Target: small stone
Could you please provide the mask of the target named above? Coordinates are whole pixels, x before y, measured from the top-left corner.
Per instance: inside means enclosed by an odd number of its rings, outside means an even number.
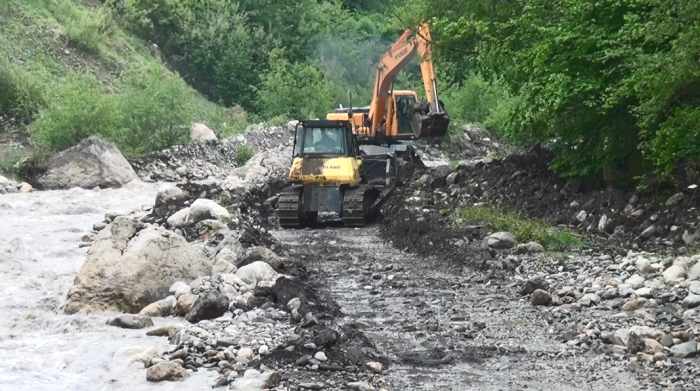
[[[635,311],[643,307],[649,301],[645,298],[640,297],[640,298],[633,299],[624,304],[622,308],[624,312],[625,311]]]
[[[630,332],[628,338],[626,345],[627,349],[631,354],[635,354],[639,352],[643,352],[646,348],[645,342],[639,335],[634,332]]]
[[[152,382],[168,381],[179,380],[187,377],[187,372],[181,365],[175,362],[161,362],[155,365],[154,365],[147,369],[146,377],[147,381]]]
[[[682,302],[683,306],[687,308],[694,308],[700,306],[700,295],[695,295],[697,294],[690,293]]]
[[[643,277],[638,274],[635,274],[625,281],[625,284],[632,288],[633,289],[638,289],[644,286],[644,281],[645,281],[644,277]]]
[[[264,345],[262,345],[258,348],[258,352],[260,355],[264,355],[267,354],[269,350],[268,346]]]
[[[383,369],[383,365],[381,363],[377,362],[368,362],[366,365],[367,369],[374,373],[378,374],[382,373]]]
[[[600,302],[600,298],[597,294],[593,293],[590,293],[585,295],[580,299],[577,301],[583,306],[589,306],[594,305]]]
[[[647,228],[640,234],[640,238],[643,240],[646,240],[650,238],[656,234],[657,230],[657,228],[653,225]]]
[[[497,232],[486,237],[485,240],[486,244],[491,248],[496,249],[508,249],[513,248],[517,244],[517,240],[514,235],[508,232]]]
[[[298,298],[294,298],[290,300],[287,305],[288,310],[292,311],[293,310],[299,310],[301,306],[301,300]]]
[[[647,287],[644,287],[640,288],[635,291],[635,295],[642,298],[650,298],[653,296],[653,292],[652,288]]]
[[[665,350],[664,346],[659,342],[651,338],[646,338],[645,340],[644,338],[645,348],[645,352],[652,355],[659,352],[663,353]]]
[[[532,293],[531,298],[531,305],[536,306],[546,306],[551,304],[552,300],[551,295],[547,292],[541,289],[537,289]]]
[[[678,204],[684,198],[684,194],[682,193],[678,193],[672,196],[667,199],[666,204],[668,206],[672,206]]]
[[[252,360],[254,358],[255,354],[253,350],[249,348],[245,347],[243,348],[242,348],[238,351],[237,356],[238,357],[244,358],[248,360]]]
[[[169,332],[170,326],[168,325],[163,325],[157,327],[150,330],[145,334],[148,336],[154,336],[169,337]]]
[[[327,361],[327,358],[324,352],[318,351],[314,356],[315,359],[319,361],[323,362]]]
[[[348,389],[359,391],[370,391],[375,389],[371,385],[366,382],[350,382],[346,385]]]
[[[131,329],[141,329],[147,327],[151,327],[154,325],[152,319],[148,316],[129,314],[122,314],[110,319],[107,323],[108,325],[122,328]]]
[[[666,347],[672,347],[674,343],[673,342],[673,338],[672,336],[668,334],[664,334],[660,341],[661,344]]]
[[[527,254],[544,253],[545,249],[542,245],[536,242],[528,242],[530,243],[521,244],[517,246],[516,251],[519,254]]]
[[[545,290],[545,291],[549,289],[549,284],[543,276],[538,275],[531,278],[527,280],[521,289],[520,292],[521,295],[525,295],[530,294],[534,292],[538,289]]]
[[[21,186],[20,184],[20,188],[19,191],[23,193],[29,193],[33,191],[33,187],[29,184],[25,182],[22,182]]]
[[[665,353],[661,352],[656,352],[653,357],[655,362],[664,361],[668,358],[667,357]]]

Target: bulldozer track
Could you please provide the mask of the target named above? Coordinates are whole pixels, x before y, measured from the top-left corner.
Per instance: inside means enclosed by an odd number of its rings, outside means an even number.
[[[300,207],[299,209],[300,201],[300,190],[295,188],[290,189],[284,189],[280,195],[278,203],[279,217],[280,225],[285,228],[297,228],[301,226]]]
[[[346,189],[343,200],[343,222],[346,227],[363,227],[367,222],[369,206],[371,200],[368,199],[370,194],[369,189],[365,186],[361,186],[353,189]]]

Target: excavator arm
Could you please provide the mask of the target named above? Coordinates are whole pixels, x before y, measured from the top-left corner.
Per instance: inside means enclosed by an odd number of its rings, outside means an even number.
[[[387,116],[387,104],[394,79],[399,72],[419,53],[421,59],[421,72],[427,96],[428,107],[417,106],[412,114],[411,125],[417,137],[434,136],[442,137],[445,133],[450,120],[443,111],[438,97],[436,77],[432,60],[431,39],[428,24],[422,24],[415,35],[411,29],[406,30],[401,36],[380,59],[375,77],[374,92],[368,116],[371,122],[371,129],[370,136],[375,137]]]

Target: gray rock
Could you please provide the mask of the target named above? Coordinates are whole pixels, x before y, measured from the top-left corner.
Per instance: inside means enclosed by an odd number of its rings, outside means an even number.
[[[359,391],[370,391],[375,389],[370,384],[366,382],[359,381],[357,382],[350,382],[346,384],[347,388],[352,390]]]
[[[118,188],[138,178],[131,166],[114,144],[98,136],[91,136],[76,145],[53,156],[46,164],[46,172],[38,178],[38,182],[44,189],[63,189],[77,187],[91,189],[97,186],[102,188],[111,187]]]
[[[673,346],[670,350],[671,354],[678,358],[691,358],[696,356],[698,351],[697,350],[697,343],[694,339],[690,341]]]
[[[579,304],[583,306],[589,306],[597,304],[600,302],[600,298],[597,294],[593,293],[590,293],[585,295],[580,299],[578,300]]]
[[[637,297],[647,298],[651,298],[653,296],[653,292],[652,288],[647,287],[643,287],[636,290],[635,293]]]
[[[197,300],[197,296],[193,294],[189,293],[185,293],[178,297],[175,309],[175,315],[180,316],[184,316],[189,313],[192,309],[194,305]]]
[[[494,249],[509,249],[515,247],[517,243],[517,240],[513,234],[506,232],[497,232],[486,237],[485,241],[488,246]]]
[[[543,276],[537,275],[527,280],[520,290],[520,294],[523,295],[531,294],[538,289],[547,290],[549,289],[549,284]],[[562,295],[560,292],[560,296]]]
[[[645,306],[648,301],[646,298],[637,298],[629,301],[623,305],[622,309],[625,311],[635,311]]]
[[[536,242],[530,242],[525,244],[521,244],[517,246],[516,251],[519,254],[525,254],[544,253],[545,249],[542,245]]]
[[[165,299],[152,303],[142,309],[138,314],[151,317],[163,317],[168,316],[175,310],[176,300],[175,296],[170,296]]]
[[[191,208],[187,207],[178,211],[169,217],[167,220],[168,225],[173,228],[180,228],[184,227],[189,224],[188,216]]]
[[[614,337],[616,341],[619,341],[622,346],[626,346],[629,338],[630,331],[627,329],[619,329],[614,333]]]
[[[141,230],[142,224],[122,215],[98,234],[95,242],[89,250],[87,257],[76,278],[68,294],[68,299],[65,309],[66,313],[74,313],[85,308],[100,310],[111,309],[131,313],[139,311],[149,304],[169,296],[169,288],[177,281],[190,280],[202,275],[210,275],[211,266],[202,252],[191,245],[181,236],[160,227],[151,226]]]
[[[637,274],[635,274],[625,281],[626,285],[627,285],[633,289],[638,289],[644,286],[644,284],[645,278]]]
[[[672,336],[668,334],[664,334],[660,341],[661,344],[666,347],[672,347],[674,344]]]
[[[695,295],[697,294],[690,293],[682,302],[683,306],[687,308],[694,308],[700,306],[700,295]]]
[[[217,140],[216,134],[208,127],[206,125],[199,123],[195,123],[191,128],[190,136],[190,140],[193,142],[212,141]]]
[[[152,319],[149,317],[144,315],[126,314],[122,314],[108,320],[107,324],[112,326],[129,329],[140,329],[148,327],[152,327],[154,325]]]
[[[381,363],[377,362],[367,362],[366,367],[369,371],[373,373],[380,374],[383,372],[383,366]]]
[[[546,306],[551,304],[552,300],[551,296],[548,292],[541,289],[537,289],[532,293],[531,298],[531,305],[536,306]]]
[[[187,377],[187,372],[181,365],[175,362],[161,362],[148,368],[146,374],[146,379],[150,382],[171,381],[183,379]]]
[[[689,291],[693,294],[698,295],[700,295],[700,281],[691,281],[688,287]]]
[[[646,240],[650,238],[656,234],[657,230],[657,228],[656,227],[652,225],[644,230],[640,235],[640,237],[642,240]]]
[[[645,340],[634,332],[630,332],[628,338],[626,345],[627,349],[631,354],[635,354],[638,352],[643,352],[646,348]]]
[[[186,191],[181,189],[174,184],[165,184],[159,188],[156,196],[155,205],[156,208],[162,207],[166,207],[172,205],[182,205],[189,200],[190,194]]]
[[[181,281],[177,281],[169,288],[169,292],[177,298],[179,298],[181,295],[191,293],[191,289],[189,285]]]
[[[245,372],[243,376],[235,381],[231,386],[230,390],[237,391],[255,391],[268,389],[276,387],[279,383],[281,379],[281,374],[277,372],[259,372],[253,369],[250,369]]]
[[[689,280],[700,280],[700,262],[697,262],[691,269],[689,274],[688,277]]]
[[[635,262],[635,266],[637,270],[637,272],[644,276],[647,276],[654,273],[656,271],[652,266],[649,260],[643,257],[644,256],[639,256]]]
[[[222,258],[217,256],[217,259],[213,267],[212,272],[214,274],[231,274],[236,273],[238,269],[236,266]]]
[[[192,308],[185,317],[189,322],[194,323],[204,320],[214,319],[223,315],[229,309],[229,300],[226,295],[216,290],[212,290],[201,296],[196,300]]]
[[[271,266],[274,270],[280,271],[284,269],[284,266],[282,258],[268,248],[259,246],[248,250],[246,254],[237,266],[241,267],[255,262],[262,262],[266,263]]]
[[[666,205],[669,206],[675,205],[682,201],[683,197],[684,199],[684,194],[682,193],[678,193],[668,198],[666,202]]]

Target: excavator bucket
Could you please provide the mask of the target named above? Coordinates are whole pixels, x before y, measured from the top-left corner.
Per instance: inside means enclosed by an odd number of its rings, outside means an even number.
[[[440,138],[445,136],[447,132],[450,120],[450,118],[445,112],[431,112],[427,103],[428,102],[418,102],[414,107],[411,117],[411,127],[414,133],[417,138],[425,138],[429,137],[436,138]]]

